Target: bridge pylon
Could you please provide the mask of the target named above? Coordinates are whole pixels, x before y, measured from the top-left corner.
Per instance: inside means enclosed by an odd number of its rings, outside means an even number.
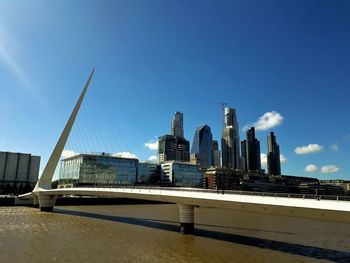
[[[45,193],[41,192],[38,193],[38,197],[39,203],[40,211],[45,212],[52,212],[56,201],[57,197],[56,195],[46,195]]]
[[[33,207],[39,205],[41,211],[52,211],[56,201],[57,196],[47,195],[45,191],[52,189],[51,184],[53,176],[57,166],[70,133],[75,121],[81,105],[88,89],[89,85],[94,73],[95,69],[93,69],[84,87],[74,108],[61,134],[51,155],[46,165],[42,174],[31,193],[24,194],[19,196],[20,199],[33,198]]]
[[[39,208],[39,200],[38,195],[34,195],[33,198],[33,207],[38,208]]]
[[[178,204],[179,210],[179,216],[180,220],[181,232],[183,234],[193,234],[194,232],[194,205],[182,204]]]

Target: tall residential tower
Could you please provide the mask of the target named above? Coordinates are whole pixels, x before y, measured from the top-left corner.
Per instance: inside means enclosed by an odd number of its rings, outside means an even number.
[[[212,143],[212,166],[215,167],[221,167],[221,158],[219,148],[218,142],[217,140],[213,140]]]
[[[222,142],[221,140],[222,148],[222,166],[235,169],[240,169],[240,147],[239,130],[239,126],[237,121],[235,109],[231,108],[225,108],[225,127],[222,132]]]
[[[189,150],[190,146],[189,142],[184,138],[183,123],[183,113],[179,112],[176,112],[172,120],[171,125],[171,134],[162,136],[158,138],[158,163],[162,163],[168,161],[179,161],[188,162],[190,159],[190,154]]]
[[[171,133],[169,134],[181,137],[184,137],[183,122],[183,113],[179,112],[175,112],[175,113],[172,120],[171,125]]]
[[[269,136],[267,138],[267,144],[268,148],[267,161],[268,174],[273,175],[281,175],[280,155],[279,145],[277,144],[276,137],[274,134],[274,132],[271,132]]]
[[[259,140],[256,139],[255,134],[255,128],[253,127],[246,132],[246,140],[245,140],[241,142],[242,150],[242,157],[244,165],[244,169],[250,171],[259,171],[261,170],[260,149],[260,144]]]

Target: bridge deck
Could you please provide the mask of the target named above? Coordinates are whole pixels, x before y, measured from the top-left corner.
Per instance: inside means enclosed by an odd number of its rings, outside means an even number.
[[[70,195],[93,196],[118,197],[160,201],[172,203],[185,204],[190,204],[205,207],[214,207],[239,210],[260,212],[280,215],[297,216],[316,219],[350,222],[350,203],[346,197],[334,197],[336,200],[327,200],[331,198],[324,196],[298,195],[247,192],[231,191],[221,191],[187,188],[171,188],[123,187],[113,188],[105,187],[101,188],[97,187],[76,187],[74,188],[64,188],[48,190],[41,189],[42,192],[48,195]]]

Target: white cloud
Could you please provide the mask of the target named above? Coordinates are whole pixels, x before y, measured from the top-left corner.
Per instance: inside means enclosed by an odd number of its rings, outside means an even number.
[[[153,155],[149,157],[148,161],[153,162],[157,162],[157,156]]]
[[[340,168],[334,165],[326,165],[322,167],[320,171],[322,172],[320,173],[334,173],[339,171],[340,169]]]
[[[262,153],[260,155],[261,160],[261,164],[264,166],[268,165],[267,164],[267,155],[268,154]]]
[[[286,157],[282,154],[280,156],[280,162],[283,163],[287,163],[288,161]]]
[[[324,147],[318,144],[310,144],[306,146],[299,146],[294,149],[295,153],[300,155],[305,154],[314,153],[322,151],[324,148]]]
[[[283,122],[284,117],[279,113],[275,111],[271,111],[273,112],[267,112],[261,116],[258,120],[258,121],[251,125],[246,125],[244,129],[246,129],[250,126],[254,126],[256,130],[260,131],[265,130],[267,130],[273,128],[282,124]]]
[[[114,153],[111,155],[115,157],[130,158],[136,158],[138,157],[134,154],[129,152],[116,152],[118,153]]]
[[[158,140],[151,140],[149,141],[145,143],[144,142],[144,146],[150,149],[151,150],[158,150]]]
[[[261,164],[264,166],[268,165],[267,164],[267,154],[263,153],[261,153],[260,156],[261,160]],[[286,157],[282,154],[280,156],[280,162],[283,163],[287,163],[287,161]]]
[[[305,171],[309,173],[313,173],[317,171],[317,169],[318,169],[316,165],[312,164],[307,165],[304,169]]]
[[[331,150],[335,151],[339,151],[339,148],[338,144],[334,144],[330,146]]]
[[[62,152],[61,156],[63,159],[71,157],[80,154],[71,150],[66,149]]]

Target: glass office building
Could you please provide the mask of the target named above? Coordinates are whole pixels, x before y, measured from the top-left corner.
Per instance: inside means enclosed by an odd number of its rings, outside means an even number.
[[[136,182],[138,162],[138,159],[116,157],[105,154],[98,155],[94,154],[82,154],[67,158],[62,161],[59,178],[59,185],[70,185],[74,186],[81,185],[124,185],[132,185]]]
[[[203,125],[205,126],[198,127],[195,133],[192,146],[191,153],[192,154],[197,154],[199,158],[199,163],[200,167],[205,169],[211,166],[212,164],[212,135],[210,127],[207,125]]]
[[[137,184],[142,185],[159,185],[160,183],[160,165],[153,163],[143,162],[138,164],[137,177]]]
[[[161,164],[162,171],[161,176],[161,184],[164,185],[183,187],[201,187],[202,181],[202,173],[197,165],[192,164],[188,163],[178,162],[168,162]]]

